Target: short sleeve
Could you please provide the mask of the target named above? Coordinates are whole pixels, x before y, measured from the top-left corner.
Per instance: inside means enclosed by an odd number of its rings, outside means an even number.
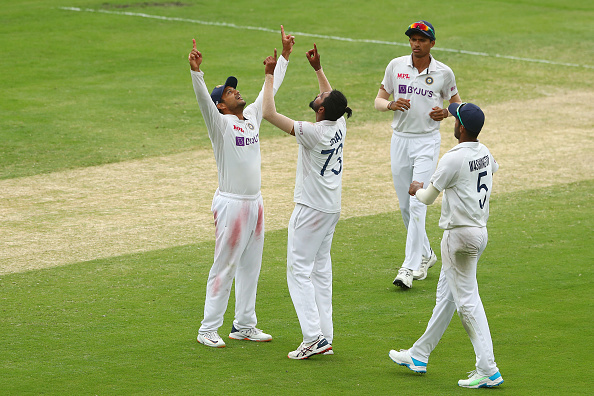
[[[394,92],[393,71],[393,62],[394,61],[390,62],[386,68],[385,72],[384,77],[381,83],[384,87],[384,88],[389,94],[393,94]]]
[[[455,77],[453,71],[448,67],[445,71],[443,90],[441,94],[444,100],[449,100],[458,93]]]
[[[456,182],[460,166],[459,161],[456,161],[456,157],[452,155],[447,155],[450,153],[446,153],[438,163],[437,168],[430,181],[437,190],[442,191],[451,186]]]

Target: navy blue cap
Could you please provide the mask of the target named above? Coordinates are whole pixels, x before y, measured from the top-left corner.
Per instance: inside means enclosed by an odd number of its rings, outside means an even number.
[[[432,24],[424,20],[419,21],[415,22],[410,25],[405,33],[409,37],[415,33],[420,33],[430,38],[431,42],[436,40],[435,31]]]
[[[211,93],[211,98],[215,104],[216,106],[221,100],[221,98],[225,87],[229,86],[235,89],[237,86],[238,81],[235,77],[231,76],[226,79],[226,80],[225,84],[216,86]]]
[[[451,103],[448,107],[448,111],[469,131],[477,135],[479,134],[484,124],[485,116],[482,110],[477,105],[470,103]]]

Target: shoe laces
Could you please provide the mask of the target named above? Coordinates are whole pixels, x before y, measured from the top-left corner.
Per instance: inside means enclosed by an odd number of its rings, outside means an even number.
[[[476,370],[469,371],[468,374],[468,378],[471,378],[475,376],[476,374],[477,376],[477,370],[475,369]]]
[[[210,332],[202,333],[203,336],[208,339],[221,340],[223,339],[219,336],[217,331],[214,331]]]

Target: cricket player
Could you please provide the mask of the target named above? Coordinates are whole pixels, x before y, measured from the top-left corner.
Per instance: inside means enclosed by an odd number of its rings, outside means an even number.
[[[413,279],[422,280],[426,278],[428,269],[434,265],[438,259],[430,246],[425,229],[426,206],[408,194],[409,185],[414,180],[427,184],[438,160],[441,140],[439,129],[441,121],[449,115],[448,110],[442,107],[445,100],[451,103],[460,103],[454,74],[450,68],[432,57],[430,51],[435,44],[435,30],[429,22],[422,20],[410,25],[405,33],[409,38],[412,54],[393,59],[386,68],[384,77],[375,100],[375,108],[380,111],[393,111],[391,147],[391,167],[394,185],[407,234],[404,260],[393,283],[405,289],[412,288]],[[391,95],[393,100],[389,101]]]
[[[215,87],[209,95],[204,79],[204,73],[200,68],[203,60],[202,53],[196,49],[196,41],[193,39],[193,48],[189,56],[193,86],[200,109],[205,121],[217,165],[219,186],[214,195],[212,209],[214,217],[216,242],[213,264],[208,277],[203,319],[197,338],[198,342],[211,347],[224,347],[225,343],[218,333],[218,329],[223,323],[223,316],[226,310],[232,284],[235,277],[235,316],[229,338],[238,340],[269,341],[273,338],[256,327],[257,321],[255,310],[257,285],[261,266],[264,237],[264,221],[263,202],[260,191],[261,183],[261,158],[259,140],[259,129],[262,118],[262,91],[253,104],[248,106],[237,89],[237,78],[230,76],[223,84]],[[294,44],[294,37],[285,33],[281,25],[281,32],[283,49],[275,73],[274,93],[278,90],[284,78],[290,54]]]
[[[471,341],[476,355],[476,370],[470,372],[469,378],[460,380],[457,385],[468,388],[492,387],[502,384],[503,380],[495,362],[489,326],[479,293],[476,275],[478,261],[487,244],[488,236],[486,227],[489,214],[489,200],[492,189],[493,173],[499,168],[490,152],[477,138],[484,124],[484,114],[479,107],[471,103],[449,104],[448,110],[456,119],[454,135],[460,143],[442,157],[426,189],[417,180],[411,183],[409,193],[425,205],[432,204],[442,190],[444,194],[439,225],[444,231],[441,245],[442,267],[437,287],[436,304],[424,334],[417,340],[409,350],[390,351],[389,356],[395,362],[416,372],[425,373],[430,354],[437,345],[449,324],[456,310]]]
[[[272,84],[276,84],[276,50],[274,57],[270,56],[264,61],[266,74],[264,92],[263,117],[280,129],[296,137],[299,147],[294,200],[296,204],[289,223],[287,254],[287,280],[289,290],[303,334],[303,341],[296,350],[289,352],[288,357],[292,359],[306,359],[315,354],[332,354],[333,329],[332,312],[332,266],[330,253],[334,230],[340,216],[343,161],[343,149],[346,137],[346,121],[343,115],[351,116],[352,112],[348,106],[346,97],[339,91],[332,89],[321,67],[320,56],[314,43],[314,48],[305,53],[317,76],[320,92],[309,105],[315,113],[316,123],[295,121],[276,112]]]

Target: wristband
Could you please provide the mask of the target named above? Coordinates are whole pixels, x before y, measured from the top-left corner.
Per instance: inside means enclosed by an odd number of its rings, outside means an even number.
[[[391,106],[394,102],[395,101],[390,101],[387,106],[388,111],[389,110],[393,110],[391,108]]]

